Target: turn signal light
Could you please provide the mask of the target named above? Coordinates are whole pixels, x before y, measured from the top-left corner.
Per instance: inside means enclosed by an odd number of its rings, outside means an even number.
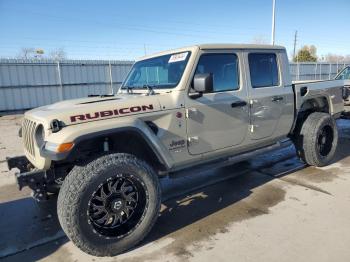
[[[62,153],[70,151],[73,148],[74,144],[74,143],[70,142],[71,143],[67,143],[59,144],[56,150],[58,153]]]

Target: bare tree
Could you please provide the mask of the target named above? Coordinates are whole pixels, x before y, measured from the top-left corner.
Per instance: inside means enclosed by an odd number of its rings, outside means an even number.
[[[67,56],[65,51],[64,48],[59,48],[52,50],[50,53],[50,58],[54,59],[55,60],[61,60],[66,59],[66,55]]]
[[[341,62],[344,60],[344,56],[330,53],[329,53],[325,55],[325,61],[332,63]]]
[[[341,55],[329,53],[326,55],[325,56],[325,61],[332,63],[349,63],[350,61],[350,55]]]
[[[27,47],[23,47],[23,49],[22,47],[18,56],[18,58],[25,59],[33,58],[35,54],[35,48]]]

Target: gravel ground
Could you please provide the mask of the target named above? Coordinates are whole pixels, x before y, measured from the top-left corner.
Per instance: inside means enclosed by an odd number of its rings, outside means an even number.
[[[350,261],[350,142],[350,120],[339,120],[340,140],[336,160],[330,166],[323,168],[307,167],[296,158],[292,147],[257,157],[253,160],[227,167],[173,180],[166,179],[162,181],[164,200],[160,217],[150,235],[136,248],[115,258],[95,258],[81,252],[66,238],[57,221],[55,198],[40,206],[31,199],[29,190],[17,191],[12,171],[8,172],[5,160],[7,156],[20,155],[22,146],[17,134],[22,115],[7,115],[0,118],[0,257],[5,261],[121,261],[286,261]]]

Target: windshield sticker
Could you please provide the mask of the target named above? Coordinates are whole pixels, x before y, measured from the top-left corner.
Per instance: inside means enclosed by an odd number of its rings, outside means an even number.
[[[188,54],[188,52],[184,52],[184,53],[173,54],[170,58],[168,62],[168,63],[172,63],[176,62],[183,61],[185,60]]]

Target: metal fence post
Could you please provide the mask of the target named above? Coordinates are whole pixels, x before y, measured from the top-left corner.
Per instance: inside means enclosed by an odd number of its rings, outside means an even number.
[[[297,81],[301,80],[300,79],[300,65],[298,61],[297,63]]]
[[[58,75],[59,89],[59,100],[62,101],[64,99],[63,88],[62,80],[61,75],[61,70],[59,61],[57,61],[57,71]]]
[[[111,94],[114,94],[113,82],[112,71],[112,67],[110,59],[109,62],[109,72],[110,84]]]
[[[336,74],[338,73],[339,68],[339,64],[338,59],[336,65],[337,65]]]
[[[331,73],[332,65],[333,64],[329,63],[329,81],[331,78]]]
[[[314,80],[318,79],[317,78],[317,65],[319,64],[315,63],[314,76]]]

